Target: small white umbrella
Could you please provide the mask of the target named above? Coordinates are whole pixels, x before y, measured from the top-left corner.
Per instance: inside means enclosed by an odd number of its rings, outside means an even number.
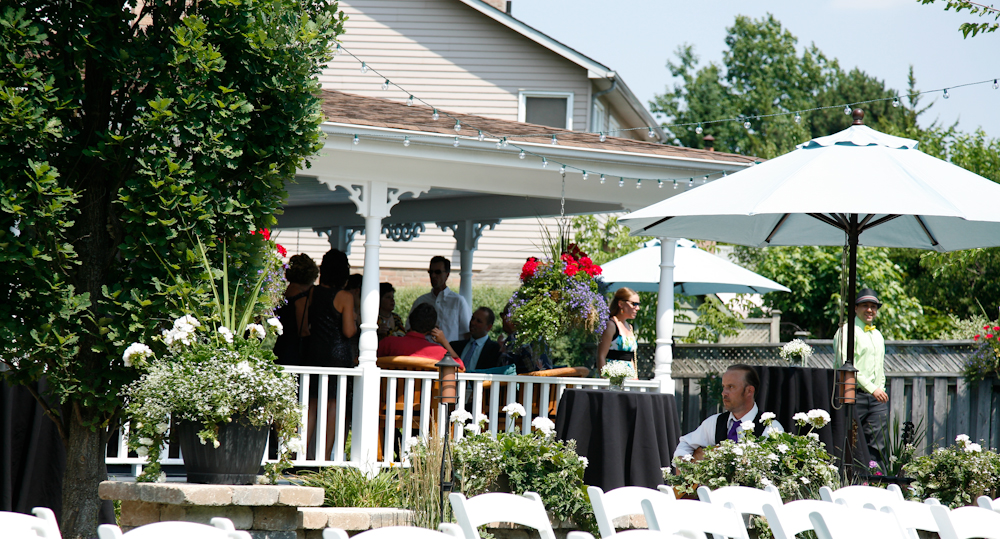
[[[678,239],[674,257],[674,292],[691,296],[718,293],[754,293],[763,294],[774,291],[790,292],[789,288],[703,250],[689,240]],[[653,240],[642,248],[603,264],[601,278],[614,288],[625,287],[644,292],[654,292],[659,291],[661,251],[659,241]]]

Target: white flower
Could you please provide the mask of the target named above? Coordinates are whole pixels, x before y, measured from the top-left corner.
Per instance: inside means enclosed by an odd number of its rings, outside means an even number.
[[[687,462],[691,462],[693,460],[693,456],[689,454],[687,454],[680,457],[685,461]]]
[[[661,472],[665,475],[670,474],[672,470],[672,468],[670,467],[663,467],[662,469],[661,467]]]
[[[144,446],[151,446],[155,443],[154,442],[151,438],[145,437],[138,439],[139,444],[140,444]]]
[[[236,371],[242,374],[249,375],[253,373],[253,370],[248,361],[244,360],[238,363],[236,367]]]
[[[969,443],[970,441],[970,437],[966,434],[960,434],[955,439],[956,443],[960,444],[961,445],[965,445]]]
[[[743,431],[750,433],[752,433],[753,429],[754,429],[755,425],[753,422],[749,421],[745,421],[741,422],[740,427]]]
[[[518,417],[524,417],[526,414],[525,408],[520,403],[511,403],[505,406],[502,411],[509,415],[514,416],[515,420]]]
[[[578,458],[584,468],[587,468],[589,465],[589,461],[587,457],[583,456],[578,456]]]
[[[165,472],[161,472],[157,478],[156,477],[156,482],[161,483],[166,482],[167,478],[167,476]]]
[[[773,484],[771,480],[766,477],[761,477],[760,481],[765,487],[768,486],[773,486]]]
[[[455,422],[461,424],[465,423],[472,420],[472,414],[467,411],[463,409],[459,409],[452,412],[450,417],[451,422]]]
[[[409,453],[421,442],[421,438],[416,436],[412,436],[405,441],[404,448],[404,452]]]
[[[173,326],[176,330],[182,326],[189,326],[192,328],[196,328],[201,327],[200,322],[194,317],[190,315],[184,315],[184,316],[177,318],[174,322]]]
[[[247,325],[247,330],[249,333],[249,337],[258,339],[263,340],[266,335],[266,331],[263,325],[252,323]]]
[[[814,432],[811,432],[807,434],[807,438],[808,437],[816,441],[819,441],[819,434]]]
[[[777,450],[782,453],[786,453],[789,449],[787,445],[782,443],[777,446]]]
[[[800,479],[803,484],[807,484],[807,486],[810,482],[810,480],[804,476],[800,478]]]
[[[164,423],[158,423],[155,428],[158,433],[162,434],[166,432],[168,430],[169,426],[167,423],[163,422]]]
[[[813,348],[800,339],[795,339],[790,342],[785,344],[779,351],[779,355],[784,359],[789,360],[797,360],[803,362],[813,354]]]
[[[488,416],[481,414],[476,414],[475,422],[481,429],[485,427],[489,422]]]
[[[635,373],[630,362],[622,361],[609,361],[601,370],[601,376],[604,378],[631,378],[635,377]]]
[[[220,447],[221,443],[220,445],[219,439],[218,441],[217,439],[213,441],[213,447],[216,448]]]
[[[792,419],[800,426],[804,426],[808,421],[808,415],[802,412],[797,412],[799,413],[794,414]]]
[[[777,455],[773,453],[769,453],[766,457],[766,458],[775,462],[779,461],[781,459]]]
[[[963,448],[967,452],[977,452],[977,453],[982,451],[982,447],[980,444],[976,443],[969,443]]]
[[[478,424],[474,423],[469,423],[471,424],[465,425],[465,430],[471,434],[476,435],[480,434],[480,427]]]
[[[820,409],[814,409],[809,411],[807,415],[808,419],[807,420],[810,425],[815,428],[821,428],[827,425],[831,419],[830,415],[827,411]]]
[[[228,328],[224,326],[219,326],[218,332],[224,339],[228,343],[233,343],[233,335],[232,331]]]
[[[890,455],[889,460],[891,462],[897,462],[898,458],[894,455]]]
[[[776,414],[769,412],[765,412],[761,414],[760,419],[765,425],[770,425],[771,421],[775,420]]]
[[[267,318],[266,323],[274,328],[278,335],[283,335],[283,326],[278,318],[272,317],[268,319]]]
[[[540,431],[545,435],[549,435],[553,433],[555,428],[555,424],[550,419],[543,417],[537,417],[531,422],[532,426]]]
[[[153,356],[152,350],[147,345],[140,343],[132,343],[125,351],[123,354],[123,360],[126,367],[130,367],[139,360],[140,360]]]
[[[136,454],[140,457],[146,457],[148,454],[148,448],[144,446],[139,446],[141,447],[136,448]]]
[[[741,457],[744,453],[743,447],[736,446],[732,448],[732,452],[737,455],[741,455]]]
[[[299,438],[294,438],[287,441],[285,445],[288,451],[301,454],[304,450],[304,446],[303,441]]]

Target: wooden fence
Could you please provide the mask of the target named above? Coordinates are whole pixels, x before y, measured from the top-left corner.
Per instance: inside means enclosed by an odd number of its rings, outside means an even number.
[[[925,436],[917,441],[917,454],[927,454],[935,448],[951,445],[958,434],[967,434],[985,447],[1000,449],[1000,381],[993,379],[971,384],[966,382],[961,373],[961,367],[973,348],[973,341],[887,341],[886,359],[887,391],[890,397],[890,427],[894,418],[923,425]],[[707,409],[698,382],[709,372],[722,372],[731,363],[745,363],[753,365],[784,365],[778,354],[781,344],[742,344],[693,345],[677,344],[674,350],[673,374],[682,426],[685,431],[693,430],[708,415],[717,411]],[[832,368],[833,354],[832,341],[827,340],[807,341],[816,350],[807,367]],[[652,348],[641,345],[639,354],[640,372],[652,371]]]

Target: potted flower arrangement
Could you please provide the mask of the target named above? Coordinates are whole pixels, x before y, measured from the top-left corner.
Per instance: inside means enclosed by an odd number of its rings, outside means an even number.
[[[124,363],[143,372],[137,380],[123,388],[124,413],[129,425],[129,448],[150,461],[137,481],[163,481],[158,460],[169,435],[180,443],[189,482],[247,484],[254,483],[262,459],[269,427],[274,424],[283,447],[279,462],[268,465],[267,471],[272,480],[289,465],[290,452],[298,445],[293,440],[299,426],[300,416],[295,379],[274,363],[273,338],[283,330],[276,317],[254,322],[263,316],[255,311],[264,281],[269,273],[262,271],[251,293],[240,302],[228,285],[229,269],[223,247],[222,287],[216,287],[217,273],[210,267],[204,246],[199,238],[195,254],[205,272],[199,278],[211,291],[208,311],[200,319],[190,314],[182,315],[149,344],[133,342],[123,353]],[[199,308],[189,300],[186,306],[194,312]]]
[[[967,381],[976,382],[1000,374],[1000,325],[985,324],[982,333],[974,335],[973,340],[977,343],[974,351],[964,365],[963,372]]]
[[[610,384],[609,389],[613,391],[624,391],[624,380],[628,378],[634,378],[636,374],[632,367],[631,363],[623,361],[608,361],[601,370],[601,377],[610,379]]]
[[[809,357],[813,354],[813,348],[800,339],[795,339],[782,346],[779,352],[780,356],[794,366],[804,366]]]
[[[1000,482],[1000,455],[983,447],[980,443],[973,443],[967,434],[959,434],[952,446],[939,448],[929,455],[917,457],[904,467],[905,474],[915,479],[910,483],[910,492],[917,499],[932,497],[937,498],[941,504],[954,508],[974,504],[979,496],[987,495],[991,498],[997,497]]]
[[[557,260],[530,257],[523,266],[520,276],[522,284],[508,302],[510,318],[515,325],[519,342],[532,344],[551,341],[561,333],[571,329],[581,328],[598,335],[603,332],[609,316],[607,303],[600,292],[597,277],[601,272],[601,268],[593,263],[589,257],[574,244],[570,244]]]

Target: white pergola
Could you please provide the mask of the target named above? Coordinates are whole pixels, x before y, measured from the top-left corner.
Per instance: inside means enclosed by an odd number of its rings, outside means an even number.
[[[754,164],[754,158],[615,138],[600,143],[597,135],[466,115],[455,114],[434,122],[428,109],[383,100],[327,91],[324,96],[324,110],[328,121],[321,126],[327,140],[309,169],[300,170],[298,183],[288,186],[289,200],[277,226],[281,228],[309,227],[328,231],[332,245],[344,249],[356,231],[378,231],[365,234],[359,368],[364,371],[360,388],[363,409],[370,398],[376,408],[379,390],[376,364],[380,234],[384,230],[404,237],[416,227],[428,222],[454,233],[460,257],[461,294],[471,301],[472,259],[480,235],[504,218],[538,217],[638,210],[703,183]],[[673,312],[673,241],[663,237],[654,371],[662,392],[673,392],[671,343]],[[376,430],[378,417],[356,417],[355,428]],[[509,144],[498,148],[494,133],[507,137]],[[464,133],[452,130],[456,117],[462,121]],[[482,142],[476,137],[481,129],[486,136]],[[560,164],[567,166],[565,175],[560,173]],[[542,167],[542,156],[550,163]],[[554,134],[559,144],[550,143]]]

